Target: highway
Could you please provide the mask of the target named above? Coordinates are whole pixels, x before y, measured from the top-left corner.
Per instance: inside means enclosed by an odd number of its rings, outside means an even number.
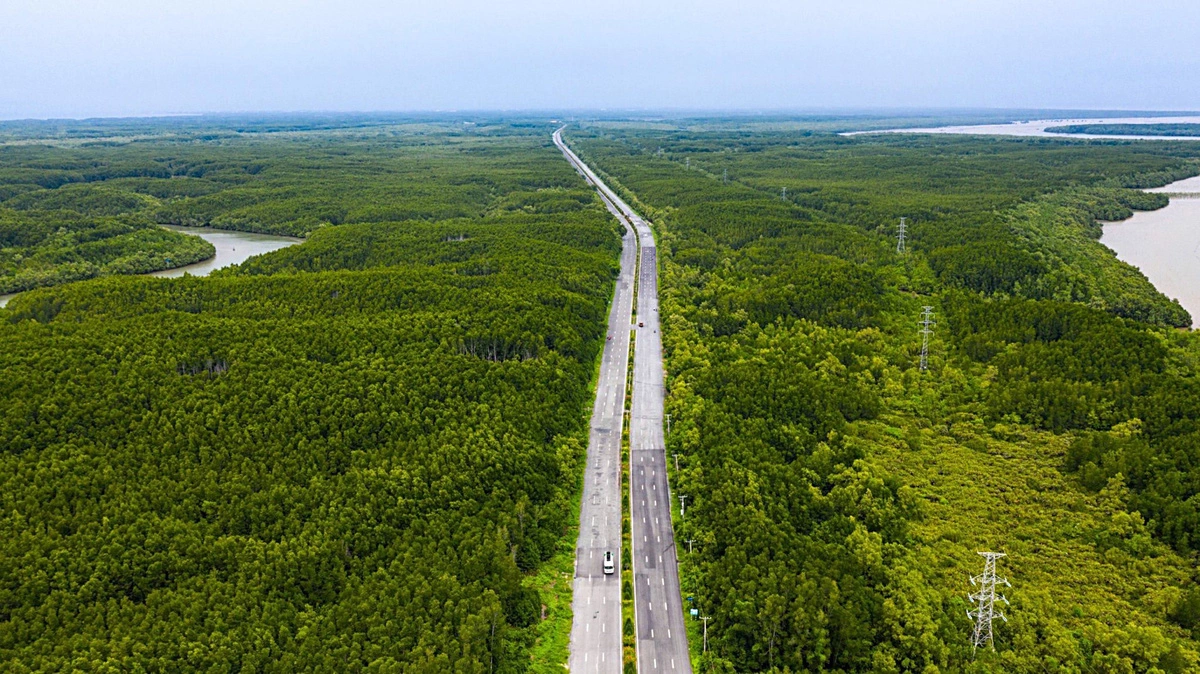
[[[605,198],[609,210],[625,224],[620,268],[608,321],[607,339],[603,352],[591,422],[577,544],[572,607],[573,621],[570,642],[569,671],[576,672],[619,674],[622,670],[622,631],[620,575],[621,523],[620,455],[626,393],[631,320],[634,291],[637,247],[632,227],[621,216],[616,206]],[[562,142],[560,133],[555,132],[554,141],[581,174],[590,181],[579,160]],[[612,552],[617,570],[611,575],[603,574],[603,556],[606,551]]]
[[[634,328],[635,339],[630,425],[630,501],[635,620],[637,639],[638,669],[640,674],[691,674],[679,584],[675,545],[671,517],[671,496],[667,479],[664,433],[664,380],[657,292],[657,249],[650,227],[642,218],[599,179],[564,143],[559,129],[554,135],[555,143],[589,182],[595,186],[610,209],[619,213],[627,227],[632,226],[637,235],[640,253],[636,320],[643,326]],[[626,272],[625,256],[630,248],[627,233],[621,268],[622,277]],[[572,664],[576,658],[576,638],[572,633]],[[610,317],[610,331],[615,324]]]

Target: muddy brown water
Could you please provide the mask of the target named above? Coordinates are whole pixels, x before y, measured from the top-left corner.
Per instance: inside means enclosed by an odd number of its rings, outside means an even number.
[[[1160,292],[1177,300],[1193,317],[1193,326],[1200,317],[1200,175],[1147,191],[1171,194],[1169,206],[1155,211],[1136,212],[1131,218],[1117,222],[1103,223],[1102,243],[1117,253],[1118,258],[1140,269]]]

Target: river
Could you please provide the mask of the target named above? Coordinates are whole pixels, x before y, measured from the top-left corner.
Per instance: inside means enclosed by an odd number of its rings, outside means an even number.
[[[1136,212],[1132,217],[1120,222],[1104,223],[1101,242],[1116,252],[1119,259],[1139,268],[1160,292],[1175,299],[1193,316],[1193,325],[1200,317],[1200,176],[1180,181],[1147,191],[1168,193],[1172,195],[1168,206],[1159,210]]]
[[[266,253],[300,243],[302,239],[228,230],[164,225],[165,229],[198,236],[213,244],[216,250],[215,255],[207,260],[181,267],[149,273],[150,276],[165,277],[177,277],[189,274],[196,276],[204,276],[217,269],[240,263],[253,256]],[[5,306],[16,294],[0,295],[0,307]]]
[[[1063,139],[1112,139],[1135,140],[1200,140],[1200,137],[1188,136],[1176,136],[1085,134],[1073,134],[1053,133],[1045,130],[1049,127],[1076,124],[1131,124],[1200,123],[1200,116],[1178,116],[1176,117],[1148,117],[1049,119],[1022,121],[999,124],[947,126],[924,128],[910,128],[869,131],[848,132],[841,134],[847,136],[886,133],[910,133],[992,135],[1029,137],[1047,137]]]

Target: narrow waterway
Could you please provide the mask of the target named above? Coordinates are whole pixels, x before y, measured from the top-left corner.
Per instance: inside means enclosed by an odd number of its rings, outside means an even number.
[[[188,274],[195,276],[204,276],[217,269],[240,263],[253,256],[266,253],[300,243],[302,239],[228,230],[164,225],[169,230],[198,236],[213,244],[216,250],[215,255],[209,259],[193,264],[173,269],[152,272],[147,275],[159,277],[178,277]],[[5,306],[16,294],[0,295],[0,307]]]
[[[253,256],[266,253],[300,243],[303,239],[228,230],[164,225],[164,227],[177,232],[199,236],[214,245],[216,252],[212,258],[187,266],[150,273],[149,275],[159,277],[178,277],[187,274],[195,276],[204,276],[217,269],[240,263]]]
[[[1169,206],[1155,211],[1136,212],[1131,218],[1118,222],[1104,223],[1101,242],[1116,252],[1119,259],[1139,268],[1161,293],[1177,300],[1192,316],[1194,326],[1200,318],[1200,175],[1147,191],[1171,194]]]

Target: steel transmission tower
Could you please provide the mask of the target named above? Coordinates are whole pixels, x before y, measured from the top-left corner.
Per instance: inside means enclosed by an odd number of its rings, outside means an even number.
[[[932,318],[933,307],[929,306],[923,306],[920,335],[922,335],[922,342],[919,365],[920,371],[926,371],[928,368],[928,351],[930,335],[933,333],[932,327],[936,325]]]
[[[906,217],[901,217],[898,231],[898,235],[896,251],[898,253],[902,253],[906,252]]]
[[[723,168],[723,184],[727,184],[728,182],[728,171],[726,167],[724,170]]]
[[[995,610],[995,601],[1009,602],[1002,594],[997,596],[996,589],[998,584],[1012,587],[1007,579],[995,576],[996,559],[1006,556],[1005,553],[989,552],[978,552],[986,559],[983,573],[970,579],[971,585],[977,587],[978,591],[967,595],[975,608],[967,612],[968,617],[975,622],[972,635],[973,650],[986,645],[994,649],[992,621],[997,617],[1007,622],[1005,615]]]

